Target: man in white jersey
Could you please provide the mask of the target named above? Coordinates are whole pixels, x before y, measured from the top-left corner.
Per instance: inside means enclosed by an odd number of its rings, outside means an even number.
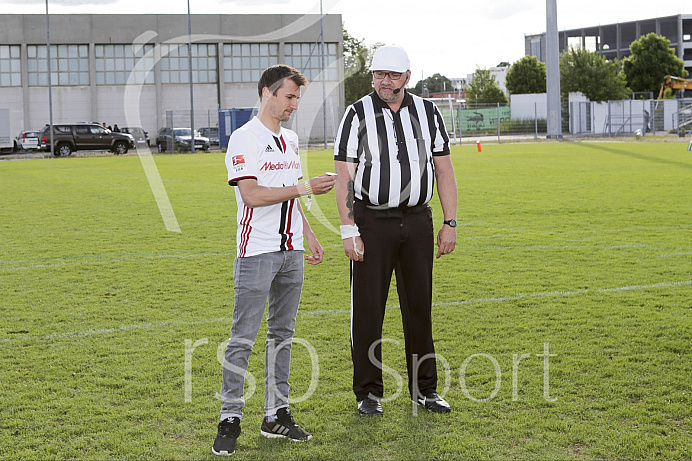
[[[234,452],[242,418],[244,384],[249,358],[266,306],[268,310],[265,362],[265,415],[260,428],[261,435],[270,438],[286,438],[292,441],[307,441],[313,437],[294,422],[288,403],[291,345],[303,282],[303,258],[312,265],[322,263],[323,250],[308,223],[298,197],[328,193],[334,186],[334,176],[324,175],[299,183],[302,178],[297,135],[281,126],[297,108],[302,86],[307,85],[307,80],[298,70],[285,65],[277,65],[266,69],[257,84],[261,103],[258,115],[231,135],[225,159],[229,184],[234,186],[238,208],[237,217],[237,256],[234,262],[234,308],[231,334],[225,353],[221,394],[222,403],[217,433],[211,452],[217,455],[230,455]],[[304,256],[304,236],[311,255]]]

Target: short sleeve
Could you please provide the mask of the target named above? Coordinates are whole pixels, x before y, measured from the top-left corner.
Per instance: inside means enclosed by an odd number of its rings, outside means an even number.
[[[230,186],[236,186],[239,181],[243,179],[257,179],[258,175],[257,168],[257,150],[254,138],[247,130],[237,130],[230,137],[225,159],[226,166],[228,171],[228,181]]]

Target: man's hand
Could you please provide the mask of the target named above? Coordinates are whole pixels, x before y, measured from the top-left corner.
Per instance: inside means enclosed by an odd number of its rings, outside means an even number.
[[[344,251],[347,257],[356,262],[364,260],[364,245],[360,236],[355,237],[343,239],[343,243]]]
[[[330,192],[334,186],[336,180],[336,176],[332,175],[324,174],[313,178],[308,181],[312,191],[313,195],[321,195]]]
[[[314,265],[321,263],[323,259],[324,251],[313,232],[306,232],[306,237],[309,251],[313,254],[309,255],[305,255],[305,259],[309,264]]]
[[[436,257],[439,259],[443,255],[450,253],[455,249],[456,241],[456,229],[444,224],[440,230],[437,236],[437,240],[438,250]]]

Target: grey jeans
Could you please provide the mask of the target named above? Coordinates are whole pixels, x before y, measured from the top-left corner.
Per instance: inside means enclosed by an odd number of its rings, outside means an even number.
[[[303,283],[304,265],[304,252],[292,250],[268,253],[251,257],[235,258],[234,263],[235,303],[231,333],[225,352],[221,393],[222,405],[220,413],[220,421],[233,416],[241,418],[245,402],[243,394],[248,361],[268,302],[267,331],[265,358],[265,411],[267,415],[274,414],[277,409],[288,406],[290,361],[292,341]]]

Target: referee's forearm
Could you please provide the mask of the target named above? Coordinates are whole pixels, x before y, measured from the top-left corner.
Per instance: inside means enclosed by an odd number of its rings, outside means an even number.
[[[458,190],[453,167],[449,156],[434,158],[437,183],[437,189],[445,220],[453,219],[457,219]]]
[[[355,223],[353,213],[353,173],[355,170],[355,165],[345,162],[335,161],[335,168],[337,175],[335,186],[335,193],[340,220],[342,225],[350,225]]]

